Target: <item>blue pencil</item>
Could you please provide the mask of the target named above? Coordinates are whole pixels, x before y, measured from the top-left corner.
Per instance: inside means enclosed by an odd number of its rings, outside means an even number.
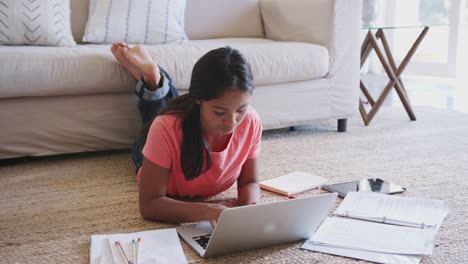
[[[135,239],[132,239],[133,253],[133,263],[136,264],[137,264],[137,257],[136,244]]]

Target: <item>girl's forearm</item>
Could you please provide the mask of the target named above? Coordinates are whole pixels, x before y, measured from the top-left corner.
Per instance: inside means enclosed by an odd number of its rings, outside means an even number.
[[[152,221],[158,221],[172,223],[182,223],[195,222],[209,220],[217,220],[221,212],[225,207],[220,205],[198,202],[186,202],[173,199],[164,196],[153,199],[144,203],[140,203],[140,210],[144,219]]]
[[[245,205],[256,204],[260,203],[260,190],[258,182],[251,182],[239,187],[238,190],[238,201],[240,205]]]

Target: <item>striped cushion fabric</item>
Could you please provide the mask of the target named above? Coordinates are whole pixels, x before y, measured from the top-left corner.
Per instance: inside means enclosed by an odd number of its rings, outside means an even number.
[[[89,16],[83,40],[84,42],[97,43],[107,43],[124,42],[134,44],[152,44],[183,43],[187,38],[184,29],[185,0],[90,0]]]
[[[71,32],[70,15],[70,5],[69,0],[0,0],[0,45],[35,45],[58,46],[72,46],[76,45]]]

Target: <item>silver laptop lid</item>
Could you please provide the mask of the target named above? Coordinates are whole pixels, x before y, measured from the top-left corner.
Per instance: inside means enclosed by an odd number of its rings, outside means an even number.
[[[219,218],[218,223],[212,235],[205,253],[203,257],[208,258],[236,252],[294,242],[307,239],[311,237],[337,197],[337,193],[330,193],[303,198],[299,198],[277,202],[231,208],[224,210]]]

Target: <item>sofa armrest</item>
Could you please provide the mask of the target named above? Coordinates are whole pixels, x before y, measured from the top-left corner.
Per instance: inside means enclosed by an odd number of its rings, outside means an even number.
[[[330,81],[331,91],[331,117],[344,118],[349,117],[358,107],[360,67],[361,22],[362,0],[260,0],[260,7],[265,30],[266,38],[278,41],[295,42],[304,42],[318,44],[327,47],[330,58],[328,77]]]

